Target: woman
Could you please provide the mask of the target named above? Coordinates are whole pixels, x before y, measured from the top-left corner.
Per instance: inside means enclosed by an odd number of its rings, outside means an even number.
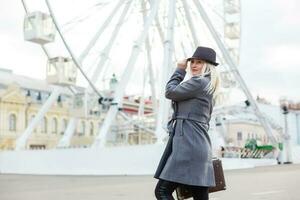
[[[187,188],[192,194],[194,199],[201,200],[208,200],[208,188],[215,185],[212,158],[211,143],[208,135],[209,123],[211,116],[213,105],[213,99],[219,86],[219,77],[215,68],[218,64],[216,61],[216,54],[213,49],[206,47],[198,47],[192,57],[182,61],[177,64],[177,69],[171,77],[166,86],[165,96],[172,101],[172,106],[174,110],[173,116],[168,125],[170,136],[169,140],[154,177],[159,179],[155,189],[155,195],[157,199],[162,200],[174,199],[172,195],[173,191],[179,186]],[[192,78],[182,83],[185,76],[188,62],[190,62],[190,70]]]

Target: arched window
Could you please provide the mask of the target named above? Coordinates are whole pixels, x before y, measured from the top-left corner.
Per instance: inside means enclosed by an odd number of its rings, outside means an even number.
[[[89,126],[90,130],[90,135],[93,136],[94,134],[94,127],[93,122],[90,122],[90,128]]]
[[[79,134],[82,135],[86,134],[85,133],[85,122],[83,121],[82,120]]]
[[[9,117],[9,131],[16,131],[16,121],[17,119],[15,114],[10,114]]]
[[[238,131],[240,132],[237,132],[237,139],[238,141],[242,141],[243,140],[243,136],[242,132]]]
[[[41,132],[43,133],[47,133],[47,119],[45,116],[42,121],[41,129],[42,127]]]
[[[28,127],[30,125],[28,124],[32,124],[31,123],[35,117],[35,115],[32,115],[27,124]],[[33,132],[37,132],[37,128],[36,127],[33,131]]]
[[[52,120],[52,133],[56,134],[58,130],[58,127],[57,120],[58,119],[54,118]]]

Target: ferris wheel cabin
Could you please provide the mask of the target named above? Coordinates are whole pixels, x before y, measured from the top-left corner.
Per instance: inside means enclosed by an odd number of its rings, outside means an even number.
[[[224,9],[226,13],[231,14],[235,14],[240,12],[240,8],[239,10],[240,4],[240,0],[225,0],[224,3]]]
[[[240,28],[238,23],[232,22],[231,23],[227,23],[225,26],[225,33],[227,37],[227,38],[232,39],[239,39],[240,37]]]
[[[55,38],[56,29],[51,17],[47,14],[39,11],[35,11],[37,12],[33,12],[26,14],[24,21],[24,40],[29,41],[43,45],[44,44],[51,42],[53,42]]]
[[[71,58],[61,57],[55,57],[50,59],[49,58],[47,65],[47,70],[46,74],[48,83],[60,85],[74,85],[76,84],[77,74],[77,70],[75,65],[72,59]]]

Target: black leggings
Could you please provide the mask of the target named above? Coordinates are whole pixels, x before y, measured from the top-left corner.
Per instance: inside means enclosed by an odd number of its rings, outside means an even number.
[[[165,180],[159,179],[155,189],[155,195],[157,199],[158,200],[174,200],[172,194],[177,187],[181,185],[188,189],[192,194],[194,200],[208,200],[208,187],[194,186],[188,185],[184,185],[179,183],[167,181]]]

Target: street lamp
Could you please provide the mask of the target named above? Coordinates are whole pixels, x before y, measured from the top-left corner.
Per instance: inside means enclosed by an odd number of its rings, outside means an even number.
[[[286,99],[282,99],[281,101],[280,99],[280,105],[282,112],[284,116],[284,127],[285,125],[284,134],[284,147],[286,155],[286,162],[283,163],[285,164],[290,164],[292,163],[291,152],[290,140],[291,138],[288,132],[288,122],[289,104],[287,100]]]

